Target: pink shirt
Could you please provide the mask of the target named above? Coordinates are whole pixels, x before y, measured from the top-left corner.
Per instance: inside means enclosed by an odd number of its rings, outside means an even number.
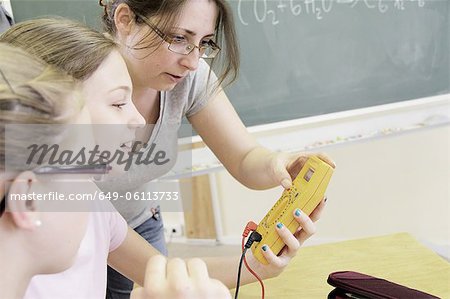
[[[52,299],[81,298],[85,299],[90,298],[103,299],[106,295],[106,289],[107,261],[108,253],[119,247],[126,237],[128,227],[126,222],[122,216],[114,210],[116,212],[90,212],[86,233],[80,244],[80,248],[73,266],[63,272],[57,274],[41,275],[37,275],[33,277],[28,287],[24,298],[29,299],[33,298]]]

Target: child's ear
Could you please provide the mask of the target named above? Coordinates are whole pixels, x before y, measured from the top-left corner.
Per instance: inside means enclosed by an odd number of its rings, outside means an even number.
[[[115,10],[114,15],[114,23],[116,27],[116,31],[119,37],[125,37],[130,34],[135,19],[135,15],[131,9],[127,4],[123,3],[120,3]]]
[[[36,201],[30,196],[29,191],[31,188],[37,181],[35,174],[30,171],[19,173],[12,182],[8,192],[7,201],[8,212],[9,212],[16,226],[23,229],[33,230],[42,225],[39,213],[37,210]]]

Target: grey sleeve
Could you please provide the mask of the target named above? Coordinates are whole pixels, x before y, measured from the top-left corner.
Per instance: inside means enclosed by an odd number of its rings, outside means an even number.
[[[186,117],[189,117],[195,114],[204,108],[213,95],[213,88],[217,82],[217,78],[215,74],[211,71],[209,66],[204,59],[200,59],[198,68],[195,73],[191,79],[191,84],[189,92],[187,105],[187,109],[185,113]]]
[[[13,25],[14,25],[14,22],[12,18],[3,6],[0,0],[0,34],[8,29]]]

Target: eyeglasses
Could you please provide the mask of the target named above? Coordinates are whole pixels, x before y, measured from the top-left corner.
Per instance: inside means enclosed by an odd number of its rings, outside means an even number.
[[[5,75],[1,69],[0,70],[0,74],[3,79],[8,86],[8,87],[13,94],[15,94],[15,93],[10,83],[7,79]]]
[[[112,167],[107,164],[103,163],[101,164],[78,165],[62,166],[41,166],[32,170],[36,174],[46,175],[51,174],[90,174],[98,176],[104,175],[108,173],[112,170]],[[6,202],[7,194],[5,194],[3,198],[0,202],[0,218],[6,210]]]
[[[59,166],[49,166],[45,165],[34,169],[33,172],[37,174],[90,174],[103,175],[108,173],[113,168],[108,164],[102,163],[100,164],[77,165]]]
[[[219,46],[211,40],[205,42],[199,46],[188,42],[183,36],[177,37],[171,37],[165,34],[158,28],[154,25],[145,17],[139,14],[135,14],[139,18],[147,25],[163,40],[168,44],[168,49],[172,52],[184,55],[189,55],[196,47],[199,51],[200,57],[204,59],[211,59],[215,57],[221,50]]]

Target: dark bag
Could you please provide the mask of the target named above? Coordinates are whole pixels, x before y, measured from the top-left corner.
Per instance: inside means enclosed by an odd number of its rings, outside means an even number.
[[[328,283],[336,288],[328,295],[328,299],[354,298],[381,299],[433,299],[440,298],[414,289],[412,289],[401,285],[379,278],[352,271],[339,271],[330,274],[327,280]]]

